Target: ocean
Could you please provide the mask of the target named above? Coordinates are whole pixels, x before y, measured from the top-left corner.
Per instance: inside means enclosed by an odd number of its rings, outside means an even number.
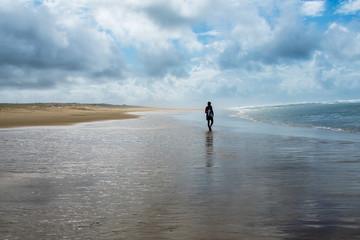
[[[313,121],[310,126],[309,116],[303,111],[304,120],[300,122],[290,112],[301,112],[292,110],[286,114],[285,109],[312,108],[311,104],[250,108],[244,115],[244,108],[219,110],[214,104],[215,119],[212,133],[208,131],[203,111],[181,112],[149,112],[137,119],[86,123],[69,126],[36,127],[5,129],[0,129],[0,239],[205,239],[287,240],[292,239],[360,239],[360,140],[355,123],[347,124],[320,124]],[[313,104],[322,109],[325,116],[331,113],[318,104]],[[337,102],[327,108],[341,110]],[[345,103],[350,108],[358,103]],[[293,117],[281,118],[279,113]]]
[[[229,108],[234,112],[233,116],[254,121],[268,123],[292,126],[316,128],[355,133],[360,133],[360,100],[354,100],[352,101],[338,101],[332,102],[310,103],[289,104],[264,106],[239,107]]]

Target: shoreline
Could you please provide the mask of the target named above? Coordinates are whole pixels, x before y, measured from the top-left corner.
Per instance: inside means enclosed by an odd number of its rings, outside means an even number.
[[[0,104],[0,129],[5,128],[27,127],[38,126],[71,125],[84,122],[88,122],[112,120],[118,120],[139,118],[140,116],[130,113],[135,112],[140,112],[162,110],[169,110],[167,109],[154,108],[120,105],[96,104],[61,103],[35,103],[33,104]]]

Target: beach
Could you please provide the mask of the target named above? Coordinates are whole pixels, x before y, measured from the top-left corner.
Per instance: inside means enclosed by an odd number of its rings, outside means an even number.
[[[358,135],[317,129],[295,128],[235,120],[225,112],[216,111],[213,132],[208,132],[203,111],[150,111],[138,113],[139,118],[84,123],[66,126],[45,126],[14,128],[4,128],[0,130],[0,239],[254,239],[360,239],[360,142]]]
[[[74,124],[82,122],[86,122],[108,120],[137,118],[138,116],[129,114],[129,112],[150,111],[155,109],[150,108],[126,106],[127,105],[119,105],[119,106],[103,104],[88,104],[66,103],[39,103],[37,104],[0,104],[0,128],[2,128],[32,126],[57,125],[65,125]]]

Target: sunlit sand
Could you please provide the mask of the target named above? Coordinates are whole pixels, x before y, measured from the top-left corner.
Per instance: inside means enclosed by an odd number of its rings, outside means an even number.
[[[140,112],[157,110],[161,109],[138,107],[134,107],[123,105],[118,106],[110,105],[82,104],[62,103],[64,104],[56,103],[50,103],[42,104],[38,104],[0,104],[0,128],[33,126],[58,125],[68,125],[83,122],[87,122],[107,120],[115,120],[135,118],[139,117],[138,115],[130,114],[130,112]]]

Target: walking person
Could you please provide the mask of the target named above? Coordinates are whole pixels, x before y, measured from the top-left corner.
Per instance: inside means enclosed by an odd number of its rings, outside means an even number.
[[[211,103],[209,100],[208,104],[205,109],[206,118],[208,125],[209,131],[212,131],[212,128],[211,128],[213,124],[214,120],[213,121],[214,116],[214,112],[212,106],[211,107]]]

